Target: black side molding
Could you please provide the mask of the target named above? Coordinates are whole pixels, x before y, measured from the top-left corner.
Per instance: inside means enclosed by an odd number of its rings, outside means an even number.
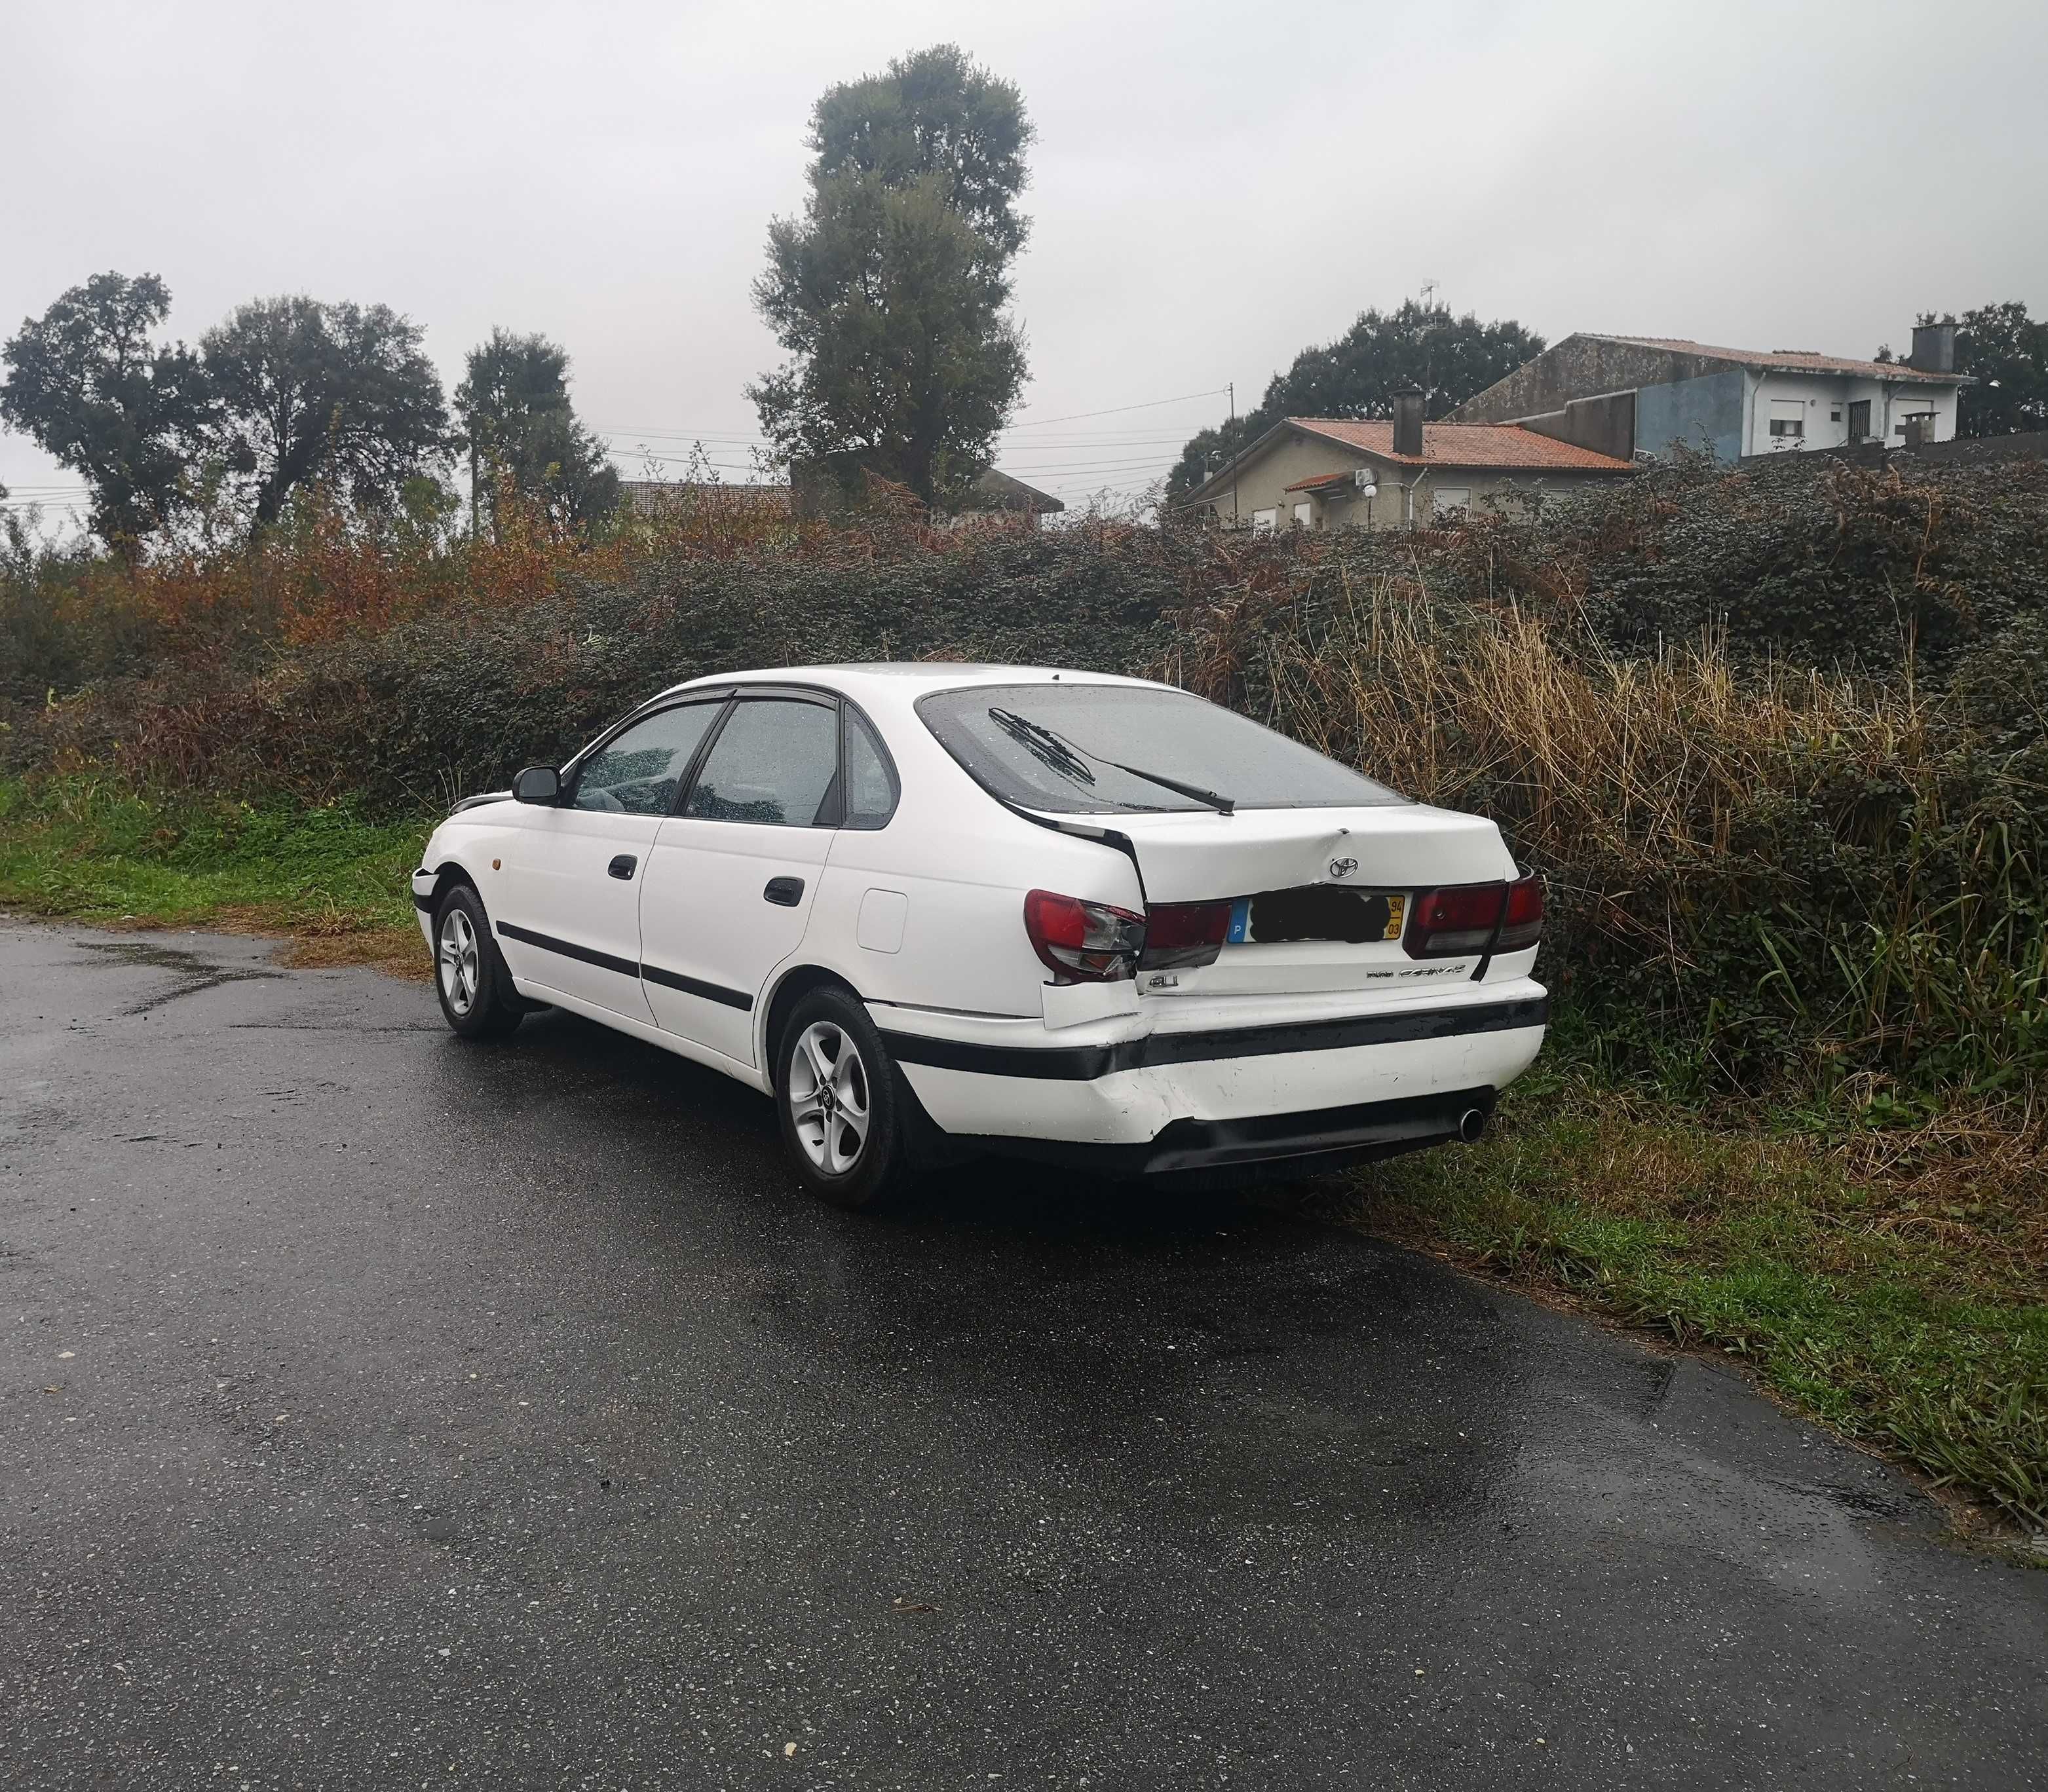
[[[638,962],[500,920],[497,923],[498,934],[572,959],[637,979],[641,973]]]
[[[636,980],[642,979],[691,994],[743,1012],[750,1012],[754,1005],[753,995],[611,954],[501,920],[495,924],[501,935]]]
[[[882,1039],[899,1062],[982,1073],[1041,1079],[1091,1081],[1122,1070],[1221,1059],[1336,1049],[1537,1027],[1548,1023],[1548,997],[1539,997],[1502,1002],[1297,1023],[1274,1027],[1160,1034],[1104,1045],[1038,1047],[984,1044],[884,1030]]]
[[[639,973],[646,981],[744,1012],[750,1012],[754,1003],[752,995],[666,970],[652,965],[642,964]]]

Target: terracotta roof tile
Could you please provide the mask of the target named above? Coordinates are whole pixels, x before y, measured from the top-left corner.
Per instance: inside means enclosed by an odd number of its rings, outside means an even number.
[[[1309,434],[1402,465],[1486,469],[1627,473],[1634,471],[1633,463],[1542,435],[1516,424],[1467,424],[1425,422],[1422,454],[1417,457],[1394,453],[1392,421],[1293,418],[1286,419],[1288,424]]]
[[[1298,481],[1285,488],[1288,492],[1313,490],[1328,486],[1355,485],[1355,472],[1351,470],[1313,475]]]

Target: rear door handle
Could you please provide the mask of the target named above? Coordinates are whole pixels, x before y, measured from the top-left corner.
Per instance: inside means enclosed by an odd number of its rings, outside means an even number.
[[[621,854],[611,858],[607,869],[609,877],[623,881],[630,881],[634,876],[637,865],[637,857],[633,855]]]
[[[764,889],[764,897],[769,903],[793,908],[801,903],[805,887],[804,879],[791,877],[779,877],[769,881]]]

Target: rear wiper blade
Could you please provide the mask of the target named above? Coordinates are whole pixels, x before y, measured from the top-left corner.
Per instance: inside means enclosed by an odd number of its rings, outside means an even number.
[[[1158,773],[1108,759],[1079,745],[1048,727],[1012,712],[991,708],[991,718],[1014,735],[1021,730],[1039,737],[1069,754],[1078,755],[1203,803],[1228,815],[1234,813],[1235,800],[1220,793]]]

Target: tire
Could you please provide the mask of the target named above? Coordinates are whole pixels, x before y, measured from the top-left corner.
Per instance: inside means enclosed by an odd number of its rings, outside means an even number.
[[[915,1104],[861,1002],[843,989],[824,986],[798,999],[776,1042],[775,1097],[783,1143],[794,1171],[806,1189],[831,1205],[848,1210],[874,1210],[900,1190],[917,1168]]]
[[[451,1029],[464,1039],[498,1039],[508,1035],[520,1024],[526,1008],[512,987],[510,973],[495,944],[479,896],[467,884],[451,887],[436,911],[435,924],[435,984],[444,1016]]]

